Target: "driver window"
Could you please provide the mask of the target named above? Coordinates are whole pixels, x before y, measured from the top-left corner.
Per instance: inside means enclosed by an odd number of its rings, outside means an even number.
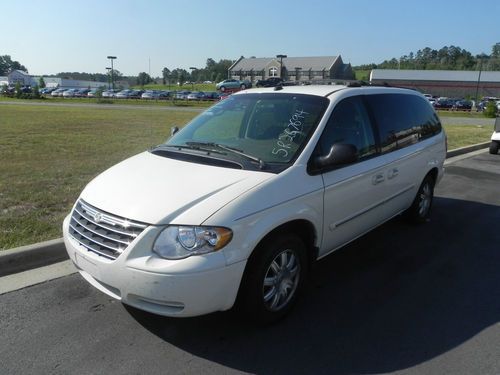
[[[334,109],[324,130],[319,142],[319,153],[323,155],[329,152],[333,144],[339,143],[342,144],[350,144],[355,146],[357,150],[359,161],[368,158],[376,153],[376,145],[370,121],[362,101],[360,97],[349,97],[338,103]]]

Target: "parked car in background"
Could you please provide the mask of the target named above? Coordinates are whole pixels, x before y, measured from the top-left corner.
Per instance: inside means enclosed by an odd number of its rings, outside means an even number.
[[[131,90],[131,91],[128,98],[131,99],[140,99],[142,95],[144,92],[144,90]]]
[[[147,99],[151,100],[155,99],[159,99],[161,91],[157,90],[147,90],[141,95],[141,99]]]
[[[124,89],[117,93],[115,97],[118,99],[124,99],[128,98],[132,90],[128,89]]]
[[[62,96],[62,94],[68,89],[64,88],[59,88],[51,92],[51,96],[53,97],[57,97]]]
[[[484,111],[489,102],[495,102],[499,101],[499,98],[495,97],[483,97],[481,101],[476,105],[476,111]]]
[[[160,91],[159,95],[159,99],[167,99],[171,97],[173,92],[168,90],[164,90]]]
[[[269,78],[261,80],[258,80],[256,83],[256,87],[274,87],[278,85],[283,84],[283,79],[279,77],[269,77]]]
[[[178,91],[175,95],[175,99],[177,99],[186,100],[188,95],[192,92],[190,91]]]
[[[108,89],[110,90],[103,91],[102,96],[104,98],[112,98],[116,97],[116,94],[121,91],[117,89]]]
[[[96,95],[99,89],[92,89],[87,93],[87,97],[92,98],[96,97]]]
[[[472,108],[472,101],[462,99],[455,102],[455,108],[456,110],[465,111],[470,111]]]
[[[227,79],[221,82],[220,82],[216,85],[216,89],[221,91],[222,92],[223,92],[229,89],[230,90],[234,90],[251,88],[252,86],[251,82],[247,80],[239,81],[241,80],[231,79]]]
[[[40,94],[44,95],[48,95],[50,94],[58,88],[52,87],[45,87],[40,90]]]
[[[220,98],[220,94],[218,92],[212,91],[210,92],[205,92],[205,100],[219,100]]]
[[[83,88],[76,90],[76,91],[74,96],[77,97],[81,98],[82,97],[87,97],[88,92],[92,91],[91,90],[87,88]]]
[[[187,95],[186,99],[190,101],[195,100],[200,101],[204,99],[205,99],[205,93],[200,91],[198,92],[193,92]]]
[[[454,107],[456,100],[448,98],[438,98],[434,106],[437,109],[451,109]]]
[[[65,91],[62,94],[63,97],[75,97],[75,95],[78,89],[69,89]]]

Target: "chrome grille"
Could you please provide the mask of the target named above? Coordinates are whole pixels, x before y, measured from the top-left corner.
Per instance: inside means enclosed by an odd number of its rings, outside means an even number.
[[[127,247],[148,225],[109,214],[94,207],[79,199],[72,213],[69,229],[69,233],[84,247],[89,251],[93,252],[108,259],[116,259]]]

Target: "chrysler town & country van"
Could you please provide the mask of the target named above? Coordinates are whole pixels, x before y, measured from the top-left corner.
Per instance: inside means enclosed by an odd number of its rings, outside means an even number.
[[[279,319],[291,309],[304,283],[310,264],[397,215],[404,214],[413,221],[424,222],[430,213],[434,188],[442,176],[446,149],[445,135],[438,118],[429,102],[420,93],[399,88],[326,86],[295,86],[253,89],[234,94],[203,112],[164,143],[115,165],[97,177],[86,186],[63,224],[64,240],[69,255],[84,279],[104,293],[134,307],[164,316],[189,317],[229,309],[235,304],[264,322]]]

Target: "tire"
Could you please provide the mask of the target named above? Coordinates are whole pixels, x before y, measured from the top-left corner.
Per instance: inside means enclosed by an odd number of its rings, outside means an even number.
[[[497,154],[499,150],[499,146],[500,146],[499,142],[495,141],[491,141],[491,143],[489,149],[489,153],[492,154]]]
[[[290,233],[283,233],[269,238],[256,249],[248,261],[241,287],[239,292],[237,304],[240,311],[249,319],[259,323],[271,323],[283,318],[293,307],[304,286],[307,273],[307,262],[306,247],[300,237]]]
[[[434,189],[435,183],[434,178],[428,174],[424,179],[420,186],[415,198],[412,204],[409,209],[405,212],[405,216],[408,221],[417,224],[423,223],[427,221],[429,217],[432,205],[434,193]]]
[[[241,84],[240,86],[241,90],[242,90],[246,89],[246,85],[245,84]]]
[[[221,86],[220,89],[221,92],[225,92],[226,90],[227,89],[223,86]]]

